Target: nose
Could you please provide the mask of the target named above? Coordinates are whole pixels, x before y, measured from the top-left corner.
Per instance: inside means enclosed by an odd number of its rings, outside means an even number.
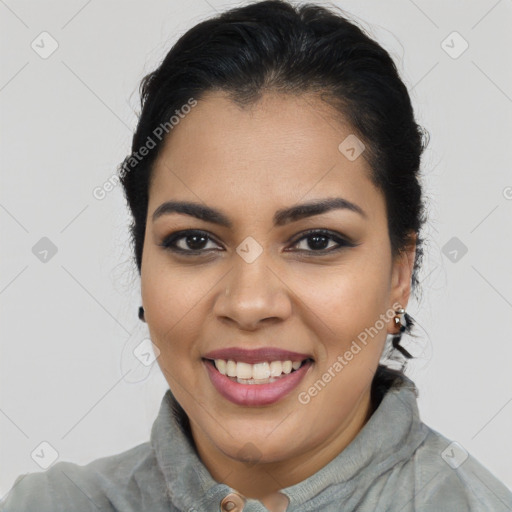
[[[290,316],[292,311],[292,302],[290,298],[290,289],[279,274],[278,269],[272,267],[268,259],[262,253],[256,260],[249,263],[236,254],[233,267],[220,283],[221,289],[214,305],[214,313],[221,321],[235,323],[239,329],[249,331],[258,329],[261,323],[281,322]]]

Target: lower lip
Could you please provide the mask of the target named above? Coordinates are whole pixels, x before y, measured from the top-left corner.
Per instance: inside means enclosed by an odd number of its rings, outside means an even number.
[[[212,384],[221,395],[228,400],[238,405],[247,406],[259,406],[268,405],[276,402],[291,392],[302,380],[312,365],[312,361],[308,360],[298,369],[273,382],[265,384],[241,384],[232,380],[218,371],[212,362],[204,360]]]

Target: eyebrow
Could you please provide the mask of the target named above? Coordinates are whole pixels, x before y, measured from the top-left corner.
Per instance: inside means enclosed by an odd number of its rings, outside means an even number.
[[[273,220],[274,226],[280,226],[297,221],[304,218],[325,213],[333,210],[342,209],[356,212],[367,220],[367,215],[361,207],[345,199],[337,197],[338,198],[331,198],[319,199],[276,211]],[[231,221],[222,211],[199,203],[184,201],[167,201],[159,206],[153,213],[152,218],[154,223],[160,216],[176,213],[187,215],[231,229],[233,225]]]

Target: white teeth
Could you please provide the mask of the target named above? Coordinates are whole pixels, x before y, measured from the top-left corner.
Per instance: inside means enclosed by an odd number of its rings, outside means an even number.
[[[256,379],[244,379],[236,378],[236,381],[241,384],[265,384],[273,382],[279,379],[277,378]]]
[[[222,360],[216,360],[215,363],[218,370],[221,374],[226,375],[227,369],[227,365],[226,361]]]
[[[251,379],[252,377],[252,365],[247,363],[241,362],[237,362],[236,365],[236,375],[238,378],[247,379]]]
[[[259,380],[266,379],[270,377],[270,366],[268,362],[262,362],[264,363],[259,363],[252,365],[252,378],[255,379]]]
[[[237,373],[237,365],[234,361],[230,360],[228,361],[227,362],[227,372],[226,372],[229,377],[236,377]],[[216,364],[218,360],[215,360],[215,362]]]
[[[292,370],[298,370],[303,361],[293,361],[289,360],[283,361],[259,362],[261,363],[252,364],[230,360],[226,361],[221,359],[215,359],[214,363],[217,369],[221,374],[236,378],[243,383],[262,383],[271,382],[285,374],[289,374]]]
[[[270,373],[272,377],[277,377],[281,375],[282,371],[282,363],[279,361],[272,361],[270,364]]]

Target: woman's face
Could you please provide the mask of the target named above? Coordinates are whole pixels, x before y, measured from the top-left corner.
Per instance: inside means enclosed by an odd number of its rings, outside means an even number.
[[[242,110],[220,93],[209,93],[173,129],[155,165],[151,186],[141,272],[142,300],[151,338],[160,351],[159,364],[172,391],[190,419],[194,439],[205,463],[223,460],[281,464],[294,460],[291,475],[316,461],[320,468],[350,442],[367,420],[370,402],[370,386],[388,333],[394,332],[392,313],[398,304],[406,308],[409,292],[413,249],[404,257],[392,259],[384,196],[370,181],[368,164],[355,145],[350,127],[336,122],[327,107],[313,96],[267,95],[250,109]],[[270,370],[282,376],[267,384],[239,382],[221,373],[236,370],[238,377],[264,378]],[[355,206],[313,211],[299,206],[338,198]],[[152,218],[161,205],[169,201],[193,203],[198,207],[179,212],[170,209]],[[286,360],[304,362],[302,367],[287,374]],[[234,363],[218,363],[218,370],[209,359],[233,359]],[[173,242],[168,238],[177,231],[185,232]],[[310,230],[325,231],[307,235]],[[209,354],[224,349],[227,353]],[[294,214],[282,213],[293,208]]]

